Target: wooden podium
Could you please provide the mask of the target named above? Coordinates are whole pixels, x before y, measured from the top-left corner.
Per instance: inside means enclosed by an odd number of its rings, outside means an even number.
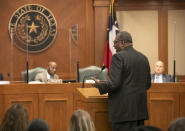
[[[185,83],[179,83],[162,83],[155,84],[157,83],[152,83],[152,85],[147,94],[148,98],[148,106],[149,120],[145,121],[145,125],[150,125],[158,127],[165,131],[167,130],[171,122],[177,118],[178,117],[185,117]],[[99,95],[99,93],[98,89],[94,88],[77,88],[77,103],[76,107],[79,108],[87,110],[91,115],[95,124],[97,131],[104,130],[102,131],[107,131],[111,130],[111,126],[108,122],[108,115],[107,100],[107,96],[105,95]]]
[[[89,112],[93,120],[95,125],[96,131],[111,131],[111,125],[108,121],[108,112],[107,107],[108,109],[107,100],[107,95],[100,95],[98,89],[94,88],[77,88],[77,93],[76,98],[77,96],[76,103],[76,108],[79,109],[83,109]]]

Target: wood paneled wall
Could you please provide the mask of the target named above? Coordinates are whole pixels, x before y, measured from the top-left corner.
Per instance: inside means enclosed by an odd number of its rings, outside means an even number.
[[[117,7],[117,11],[139,10],[158,10],[158,32],[158,39],[159,37],[158,44],[158,59],[163,61],[165,64],[165,73],[168,73],[168,10],[171,9],[185,9],[185,1],[183,0],[179,0],[175,1],[171,0],[140,0],[139,2],[136,0],[117,0],[116,2]],[[102,45],[102,42],[105,42],[106,38],[106,32],[102,30],[102,29],[106,30],[107,24],[108,24],[107,21],[105,22],[101,19],[105,19],[107,18],[107,14],[109,7],[109,1],[107,0],[107,2],[104,0],[95,0],[95,5],[94,3],[95,9],[95,47]],[[100,60],[101,61],[103,60],[103,56],[95,55],[95,59],[97,64],[100,64]],[[95,48],[96,50],[95,54],[100,54],[97,52],[104,52],[104,48],[100,47],[97,49]],[[98,60],[97,61],[96,59],[100,59]],[[101,28],[101,32],[100,31]]]
[[[39,4],[44,6],[52,12],[56,20],[57,24],[57,34],[56,38],[51,46],[46,50],[39,53],[29,54],[28,58],[29,62],[29,68],[32,68],[40,66],[43,67],[47,67],[48,61],[53,60],[58,63],[58,68],[57,72],[61,77],[65,79],[71,78],[76,78],[76,61],[79,60],[80,62],[80,66],[85,66],[89,65],[94,64],[94,33],[93,29],[94,22],[92,0],[32,0],[1,0],[0,9],[0,16],[1,20],[0,29],[1,29],[0,36],[1,39],[0,44],[0,59],[1,67],[0,72],[2,72],[4,76],[5,80],[10,80],[7,74],[9,73],[13,80],[21,80],[21,71],[26,70],[26,52],[22,51],[15,46],[11,46],[11,42],[10,37],[8,33],[8,27],[9,21],[12,15],[17,9],[26,4]],[[71,47],[71,55],[70,52],[70,41],[69,30],[73,24],[78,24],[78,44],[76,47],[72,42]]]
[[[29,54],[29,68],[33,68],[39,66],[46,67],[49,60],[55,60],[58,64],[58,68],[57,73],[64,79],[76,79],[76,62],[78,59],[80,63],[80,67],[84,67],[93,64],[99,66],[103,65],[105,43],[106,39],[106,30],[108,22],[109,8],[110,0],[43,0],[13,0],[1,0],[0,9],[0,16],[1,20],[0,29],[1,29],[0,36],[0,58],[1,68],[0,72],[2,72],[4,76],[5,80],[9,80],[13,78],[13,80],[21,80],[21,71],[24,71],[26,68],[26,53],[11,45],[11,41],[8,32],[8,26],[10,18],[14,11],[23,5],[28,4],[39,4],[44,6],[50,10],[54,15],[56,19],[57,23],[57,35],[55,40],[49,48],[42,52],[33,54]],[[159,50],[158,54],[159,58],[165,63],[166,73],[168,72],[168,52],[168,48],[167,9],[185,9],[185,0],[140,0],[139,2],[136,0],[116,0],[117,10],[150,10],[157,9],[159,12]],[[72,45],[72,50],[69,49],[70,44],[69,33],[69,29],[73,24],[78,24],[78,45],[76,46]],[[8,77],[7,73],[10,73],[10,77]]]

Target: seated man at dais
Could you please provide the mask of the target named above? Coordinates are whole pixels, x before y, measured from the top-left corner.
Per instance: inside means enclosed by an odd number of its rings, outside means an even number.
[[[60,83],[58,82],[62,83],[62,80],[58,78],[60,77],[56,74],[57,66],[56,62],[52,61],[51,60],[48,64],[47,69],[48,70],[37,74],[35,77],[35,81],[38,81],[48,83]]]
[[[157,83],[169,82],[173,82],[173,77],[170,75],[162,73],[164,72],[164,63],[161,61],[157,61],[154,65],[154,74],[151,75],[151,78],[152,82]]]

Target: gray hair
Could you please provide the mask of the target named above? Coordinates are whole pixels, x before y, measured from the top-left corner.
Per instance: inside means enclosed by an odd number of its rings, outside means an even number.
[[[172,122],[169,128],[168,127],[168,131],[185,131],[185,117],[180,117],[175,120],[173,121]]]
[[[119,32],[118,35],[118,40],[123,41],[125,43],[132,43],[132,38],[131,34],[125,31],[121,31],[123,32]]]

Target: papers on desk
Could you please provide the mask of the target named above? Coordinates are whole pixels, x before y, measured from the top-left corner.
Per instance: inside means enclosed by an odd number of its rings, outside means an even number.
[[[31,81],[27,84],[62,84],[62,82],[63,84],[62,79],[48,79],[48,81],[46,82],[35,81]]]
[[[44,82],[36,81],[31,81],[27,84],[46,84]]]
[[[93,80],[85,80],[85,83],[95,83],[95,81]]]
[[[0,84],[10,84],[10,81],[0,81]]]

